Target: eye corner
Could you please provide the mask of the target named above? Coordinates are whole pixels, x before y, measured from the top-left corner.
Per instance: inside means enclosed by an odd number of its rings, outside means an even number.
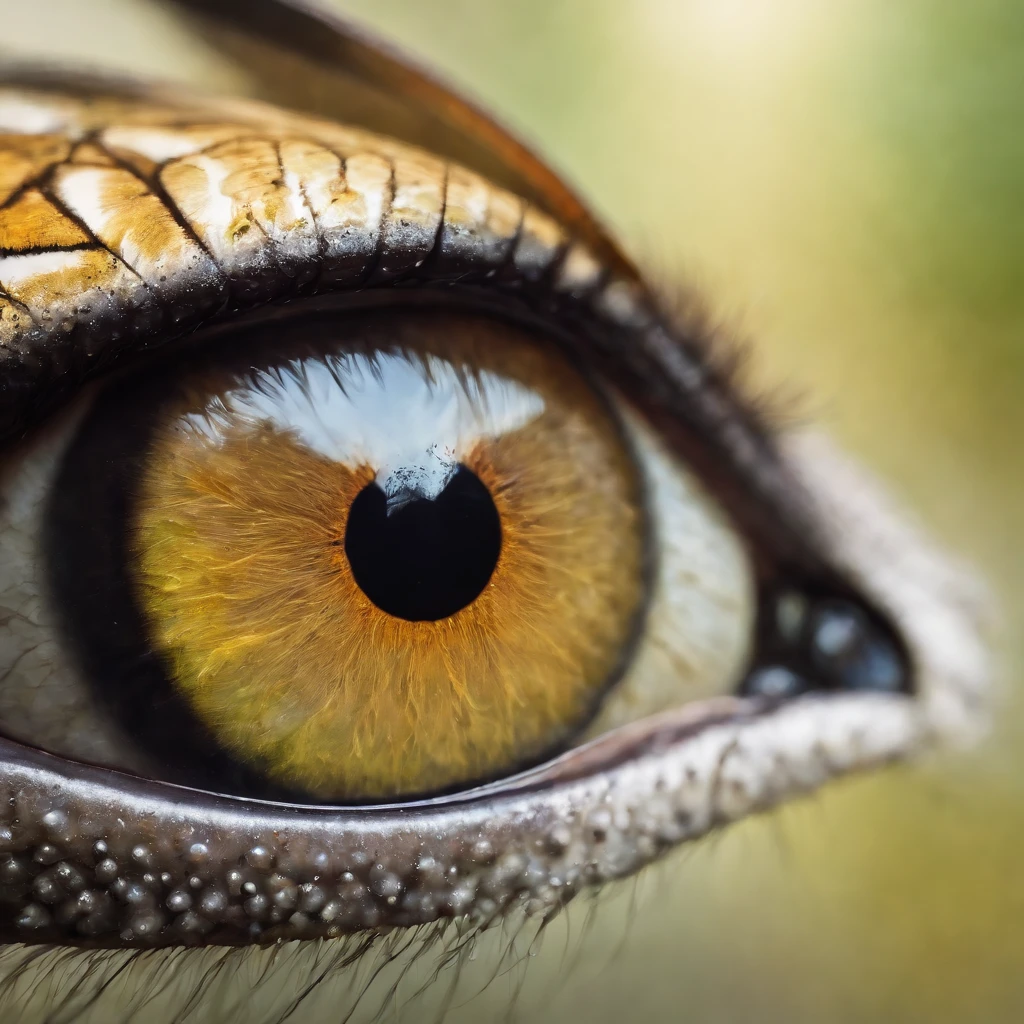
[[[920,730],[914,749],[935,745],[972,746],[989,731],[993,696],[990,639],[998,627],[999,612],[985,581],[972,566],[941,549],[912,515],[899,508],[870,472],[839,450],[820,430],[806,429],[786,434],[783,441],[784,458],[812,505],[819,528],[821,549],[832,567],[888,625],[905,656],[912,683],[909,694]]]

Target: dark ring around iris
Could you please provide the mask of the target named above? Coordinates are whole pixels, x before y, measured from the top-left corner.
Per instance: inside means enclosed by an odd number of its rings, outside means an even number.
[[[148,758],[155,778],[213,793],[298,804],[323,803],[303,792],[267,780],[257,766],[243,763],[227,753],[173,685],[164,656],[149,643],[147,621],[134,596],[128,526],[132,519],[132,492],[144,469],[159,409],[175,395],[182,362],[191,373],[202,365],[268,366],[295,355],[323,351],[322,344],[337,344],[338,312],[311,308],[307,315],[295,307],[286,321],[303,341],[292,348],[282,338],[283,325],[276,318],[215,329],[206,344],[198,334],[186,361],[179,345],[174,352],[154,354],[145,364],[107,383],[66,451],[45,512],[44,551],[48,580],[61,626],[90,690],[130,743]],[[453,477],[455,504],[476,503],[476,552],[467,555],[465,578],[448,593],[431,597],[454,607],[476,587],[485,587],[502,543],[500,521],[486,512],[494,506],[485,488],[468,470]],[[598,691],[586,718],[543,756],[513,766],[501,776],[515,775],[571,748],[623,674],[642,633],[654,575],[655,556],[646,491],[641,472],[641,513],[644,518],[643,596],[619,661]],[[396,592],[381,584],[381,573],[356,570],[362,560],[358,554],[352,571],[368,596],[383,610],[398,609],[402,618],[429,620],[445,607],[422,591],[406,606],[395,604]],[[586,365],[562,349],[571,365],[590,383],[629,452],[633,447],[615,409]],[[345,335],[358,336],[358,322],[390,313],[387,308],[354,309],[345,322]],[[375,532],[357,523],[364,511],[373,520],[373,485],[356,498],[357,524],[364,541]],[[408,794],[409,801],[444,795],[447,791]],[[557,338],[541,337],[537,343],[561,347]],[[488,314],[470,310],[465,315],[486,321]],[[351,800],[347,806],[380,802]],[[482,778],[475,786],[498,780]]]

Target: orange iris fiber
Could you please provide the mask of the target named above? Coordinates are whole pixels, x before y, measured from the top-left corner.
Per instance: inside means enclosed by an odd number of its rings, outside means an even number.
[[[158,428],[136,497],[134,519],[137,590],[155,645],[165,653],[173,684],[224,748],[274,781],[322,800],[373,799],[435,791],[504,774],[552,749],[585,723],[628,646],[642,602],[644,528],[636,469],[605,406],[559,354],[535,346],[515,328],[468,318],[427,316],[388,320],[387,350],[422,368],[425,357],[470,381],[486,371],[527,390],[541,411],[526,423],[475,438],[458,457],[488,487],[500,519],[503,543],[489,583],[469,605],[439,621],[408,621],[389,614],[370,601],[353,578],[344,545],[349,507],[382,467],[323,453],[285,423],[241,415],[230,401],[246,381],[226,374],[214,386],[209,375],[189,385]],[[228,414],[221,417],[214,436],[191,425],[227,395]],[[386,342],[370,339],[371,358]]]

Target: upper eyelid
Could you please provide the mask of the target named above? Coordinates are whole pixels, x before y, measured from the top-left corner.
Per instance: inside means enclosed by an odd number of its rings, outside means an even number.
[[[637,279],[603,265],[558,223],[534,207],[454,165],[369,134],[299,118],[296,124],[263,131],[240,120],[230,131],[213,110],[159,110],[150,118],[159,132],[167,122],[213,128],[213,138],[182,155],[186,161],[239,138],[262,139],[275,148],[309,138],[337,156],[345,173],[354,168],[363,154],[391,165],[380,220],[368,226],[376,245],[367,260],[335,272],[328,290],[336,292],[409,281],[467,288],[488,289],[563,329],[583,358],[595,362],[656,424],[705,476],[749,535],[766,543],[772,557],[809,576],[831,576],[812,515],[775,449],[771,434],[713,362],[703,330],[672,323]],[[24,431],[35,416],[91,368],[81,352],[108,359],[112,351],[123,357],[159,336],[162,343],[214,317],[226,303],[232,314],[294,294],[287,277],[323,260],[325,235],[304,192],[297,197],[311,213],[319,252],[297,258],[250,217],[264,244],[235,267],[203,242],[204,224],[172,204],[165,188],[149,187],[194,248],[216,269],[217,280],[195,278],[184,295],[141,266],[124,264],[124,246],[104,246],[94,227],[66,207],[54,178],[68,174],[66,158],[35,175],[48,198],[129,276],[137,294],[117,296],[68,328],[69,311],[22,307],[14,262],[32,258],[13,254],[0,258],[0,300],[10,307],[0,326],[7,334],[8,424],[0,424],[0,438]],[[110,150],[116,164],[137,174],[139,161],[116,147],[148,127],[132,109],[132,90],[96,79],[90,88],[113,95],[114,114],[83,132],[86,143]],[[79,115],[74,101],[59,93],[60,78],[52,81],[54,118]],[[395,198],[415,201],[421,195],[434,210],[417,224],[414,205],[398,211]],[[495,209],[503,206],[505,238],[487,237]],[[46,111],[45,93],[35,93],[35,103]],[[46,83],[37,76],[28,76],[36,89]]]

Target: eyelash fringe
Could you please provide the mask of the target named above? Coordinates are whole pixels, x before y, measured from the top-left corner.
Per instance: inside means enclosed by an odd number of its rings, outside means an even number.
[[[755,380],[755,366],[758,356],[758,346],[744,331],[736,318],[724,315],[713,304],[706,294],[685,280],[685,275],[661,270],[657,267],[644,266],[643,277],[649,284],[654,303],[683,347],[699,354],[701,364],[723,391],[730,394],[737,405],[742,405],[749,418],[759,425],[763,435],[772,437],[813,424],[815,418],[808,392],[795,381],[787,380],[770,384]]]
[[[507,978],[510,990],[504,1020],[515,1020],[528,969],[556,918],[567,921],[561,980],[579,967],[602,899],[609,889],[628,894],[626,933],[637,909],[637,877],[596,892],[578,909],[586,915],[576,928],[560,910],[541,919],[518,915],[518,920],[505,919],[495,933],[500,944],[494,955],[494,965],[471,991],[462,992],[465,967],[477,958],[484,929],[451,919],[413,928],[256,948],[247,946],[125,950],[23,945],[0,947],[0,1014],[17,1011],[19,1020],[44,1020],[49,1024],[71,1024],[116,1019],[123,1024],[191,1024],[215,1018],[221,1024],[281,1024],[294,1018],[325,985],[348,973],[329,995],[344,1002],[331,1011],[331,1020],[346,1024],[356,1019],[376,1024],[440,991],[436,1007],[429,1007],[429,1020],[441,1024],[451,1010],[481,996],[491,986]],[[264,1016],[259,1009],[263,995],[274,1001]],[[122,1003],[125,991],[132,990],[131,997]]]

